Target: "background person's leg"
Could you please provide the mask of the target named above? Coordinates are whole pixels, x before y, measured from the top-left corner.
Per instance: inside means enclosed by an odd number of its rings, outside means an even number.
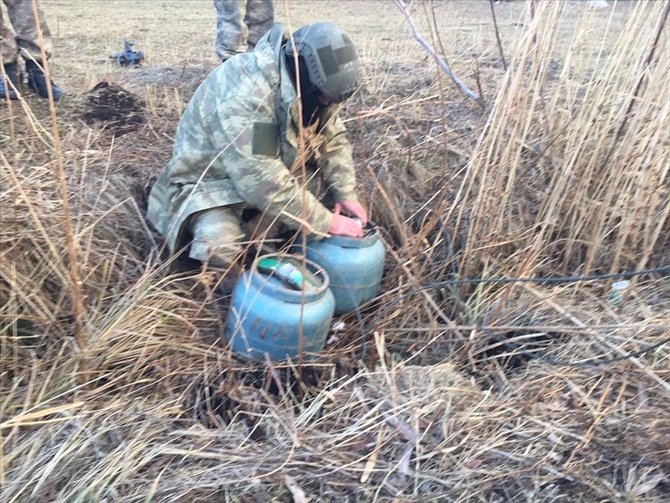
[[[38,6],[39,23],[34,14],[33,7],[33,2],[30,0],[6,0],[7,12],[10,21],[15,33],[15,39],[22,56],[27,59],[33,59],[38,62],[42,62],[42,55],[38,27],[38,25],[42,32],[43,44],[47,59],[51,57],[53,47],[51,34],[46,21],[46,17],[42,9]]]
[[[2,7],[0,4],[0,57],[5,65],[9,63],[16,62],[19,49],[16,40],[16,36],[8,18],[6,17]]]
[[[16,89],[19,89],[19,74],[17,66],[18,48],[15,38],[15,34],[11,26],[4,17],[2,6],[0,4],[0,62],[2,65],[2,70],[0,70],[0,99],[17,99]]]
[[[46,16],[38,4],[36,17],[32,0],[5,0],[9,19],[15,32],[15,39],[21,55],[25,61],[26,71],[28,75],[28,87],[44,99],[49,98],[49,87],[51,87],[54,100],[60,99],[63,94],[63,90],[52,82],[48,82],[43,68],[45,64],[42,52],[42,46],[47,60],[51,57],[53,47],[51,34],[46,21]]]
[[[246,10],[244,21],[248,29],[247,51],[253,49],[259,40],[265,33],[271,29],[274,23],[274,2],[271,0],[248,0]]]
[[[237,54],[244,53],[247,49],[249,31],[244,21],[247,7],[247,0],[214,0],[214,4],[217,12],[217,33],[215,47],[216,52],[219,58],[224,61]]]

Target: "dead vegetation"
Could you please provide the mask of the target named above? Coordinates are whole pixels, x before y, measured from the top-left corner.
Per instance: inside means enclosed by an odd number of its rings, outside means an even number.
[[[206,273],[173,275],[159,255],[160,241],[143,220],[146,191],[171,152],[171,136],[192,88],[147,87],[139,97],[129,93],[146,123],[119,124],[104,118],[89,126],[80,119],[94,99],[83,93],[59,104],[57,132],[40,102],[3,103],[0,163],[0,436],[0,500],[10,502],[270,501],[663,502],[670,488],[670,355],[667,341],[670,325],[668,168],[670,164],[670,42],[666,2],[638,2],[604,24],[611,32],[593,31],[594,12],[567,2],[540,2],[526,15],[517,44],[506,46],[509,70],[504,74],[494,52],[479,56],[480,84],[492,108],[488,115],[464,99],[435,68],[425,63],[364,60],[367,80],[345,112],[356,150],[361,188],[374,220],[383,227],[389,253],[382,294],[359,313],[344,316],[345,330],[334,332],[326,350],[309,363],[241,364],[222,343],[226,307]],[[663,271],[635,276],[622,305],[607,298],[613,277],[553,282],[477,282],[493,278],[586,276],[666,267]],[[59,161],[64,168],[77,262],[69,261],[58,173]],[[416,18],[431,20],[431,5],[421,3]],[[80,290],[72,289],[72,265],[81,277]]]

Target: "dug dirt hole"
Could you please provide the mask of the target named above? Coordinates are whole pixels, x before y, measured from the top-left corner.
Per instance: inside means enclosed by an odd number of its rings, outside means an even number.
[[[122,134],[137,130],[141,124],[145,122],[144,111],[144,100],[118,86],[102,81],[87,93],[86,100],[82,117],[85,123],[91,126],[99,124],[115,133]]]

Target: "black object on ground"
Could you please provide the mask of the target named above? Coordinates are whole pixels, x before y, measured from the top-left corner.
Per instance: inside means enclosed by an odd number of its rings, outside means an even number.
[[[133,51],[132,48],[133,44],[126,39],[124,39],[124,51],[119,53],[114,53],[110,55],[110,59],[114,59],[116,63],[122,66],[139,66],[144,58],[142,51]]]

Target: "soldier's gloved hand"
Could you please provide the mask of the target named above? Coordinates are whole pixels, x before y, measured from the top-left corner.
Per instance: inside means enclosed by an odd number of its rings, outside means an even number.
[[[357,220],[341,215],[338,213],[334,213],[329,231],[330,235],[337,235],[351,237],[359,237],[363,236],[363,227]]]
[[[367,225],[368,220],[367,213],[364,207],[357,201],[350,200],[352,201],[347,201],[335,203],[334,208],[334,214],[340,214],[342,210],[344,210],[361,220],[362,227],[363,226]]]

